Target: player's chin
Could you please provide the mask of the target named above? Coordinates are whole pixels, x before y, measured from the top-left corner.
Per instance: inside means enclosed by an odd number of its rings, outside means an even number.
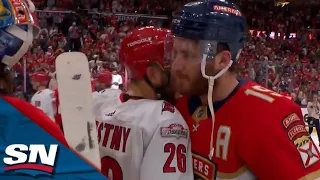
[[[187,80],[180,79],[179,82],[175,83],[175,87],[174,90],[175,92],[180,94],[183,95],[188,95],[192,94],[192,90],[191,83]]]
[[[188,94],[188,91],[189,93],[191,83],[188,78],[180,76],[181,77],[175,76],[171,76],[171,78],[170,85],[173,92],[181,94]]]
[[[197,80],[199,81],[192,81],[184,83],[182,83],[179,87],[179,91],[176,91],[180,94],[186,96],[186,95],[191,96],[199,96],[204,94],[207,93],[207,89],[208,85],[207,86],[207,81]]]

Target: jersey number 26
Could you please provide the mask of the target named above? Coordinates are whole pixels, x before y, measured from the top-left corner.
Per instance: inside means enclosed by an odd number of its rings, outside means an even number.
[[[168,158],[165,163],[163,167],[163,173],[175,173],[177,168],[181,173],[185,173],[186,171],[186,149],[185,145],[180,144],[176,146],[175,144],[171,143],[167,143],[164,147],[164,152],[166,153],[170,153]],[[175,157],[176,159],[176,166],[172,166],[171,164]]]
[[[169,153],[169,155],[163,167],[163,173],[175,173],[177,168],[181,173],[186,173],[186,149],[185,145],[179,144],[177,147],[175,144],[171,143],[167,143],[164,147],[164,151],[165,153]],[[107,156],[106,156],[101,159],[102,169],[101,168],[102,173],[110,179],[113,180],[122,180],[123,178],[123,173],[121,168],[119,164],[114,158]],[[176,166],[172,166],[172,162],[175,157],[177,161]]]

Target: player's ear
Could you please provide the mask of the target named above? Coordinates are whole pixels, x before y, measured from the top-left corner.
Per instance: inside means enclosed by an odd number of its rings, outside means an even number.
[[[231,60],[231,53],[229,51],[225,50],[217,54],[213,60],[207,61],[206,68],[206,74],[210,76],[213,76],[219,72],[227,66]]]
[[[162,81],[161,82],[161,77],[162,71],[158,66],[157,64],[153,64],[149,66],[148,65],[146,72],[146,74],[150,81],[153,85],[155,87],[156,87],[160,86]]]
[[[209,61],[207,61],[206,70],[207,75],[212,76],[216,75],[219,72],[224,68],[228,66],[229,62],[232,61],[231,58],[231,53],[229,51],[225,50],[217,54],[215,58],[213,60]]]
[[[231,60],[231,53],[229,51],[225,50],[223,51],[218,55],[220,56],[219,61],[219,65],[218,65],[220,70],[225,68],[226,67],[227,67]]]
[[[146,70],[146,75],[150,81],[150,82],[154,84],[156,80],[156,72],[154,71],[156,71],[154,67],[152,66],[148,66]]]

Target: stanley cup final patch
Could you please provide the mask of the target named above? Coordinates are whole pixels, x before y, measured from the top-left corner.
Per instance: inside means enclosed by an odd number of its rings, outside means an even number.
[[[162,137],[176,137],[178,140],[180,137],[187,138],[188,136],[188,129],[184,128],[181,124],[172,124],[167,127],[162,127],[160,128],[160,132]]]

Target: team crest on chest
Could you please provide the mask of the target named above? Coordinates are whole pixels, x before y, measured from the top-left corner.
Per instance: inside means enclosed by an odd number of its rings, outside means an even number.
[[[200,106],[194,111],[194,112],[192,116],[192,118],[194,122],[193,125],[194,123],[193,128],[194,126],[193,131],[196,131],[199,125],[199,122],[202,120],[204,120],[208,118],[207,107],[208,106],[202,106],[204,105]]]

